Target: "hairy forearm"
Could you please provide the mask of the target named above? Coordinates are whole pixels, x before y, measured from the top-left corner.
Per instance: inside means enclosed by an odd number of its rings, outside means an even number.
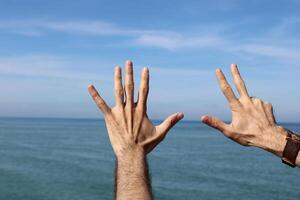
[[[280,126],[277,126],[270,129],[266,130],[264,134],[262,135],[266,136],[256,145],[254,145],[272,153],[281,158],[287,141],[286,139],[287,135],[287,130]],[[297,157],[295,163],[297,167],[300,167],[300,155],[299,153]]]
[[[116,200],[152,200],[151,190],[148,171],[147,159],[145,153],[141,151],[133,151],[135,152],[126,153],[126,155],[117,157],[116,162]]]

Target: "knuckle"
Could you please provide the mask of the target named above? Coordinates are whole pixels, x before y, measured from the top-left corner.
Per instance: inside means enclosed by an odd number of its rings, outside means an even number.
[[[239,103],[231,102],[230,105],[231,110],[233,111],[237,111],[241,108],[241,104]]]
[[[232,139],[234,138],[234,134],[233,133],[228,131],[224,131],[224,135],[229,138]]]
[[[124,96],[124,92],[122,88],[119,92],[121,92],[119,94],[122,98]]]
[[[169,128],[170,127],[174,124],[175,119],[174,121],[174,119],[170,119],[167,124]]]
[[[237,134],[231,133],[230,133],[228,137],[233,140],[240,143],[239,141],[241,136]]]
[[[248,147],[250,144],[250,142],[246,141],[240,141],[239,144],[245,147]]]
[[[222,90],[226,92],[230,90],[231,89],[229,85],[227,84],[222,84],[221,86]]]
[[[263,101],[259,99],[255,98],[252,98],[252,101],[255,106],[259,106],[263,105]]]
[[[273,106],[270,102],[266,102],[265,105],[269,108],[273,108]]]
[[[257,103],[258,101],[258,99],[254,97],[251,98],[251,99],[253,103]]]
[[[262,100],[258,100],[260,101],[258,102],[260,107],[263,107],[264,106],[264,102]]]
[[[133,90],[134,88],[134,84],[132,83],[128,83],[127,82],[126,87],[128,90]]]
[[[131,67],[127,67],[126,69],[126,73],[125,71],[126,75],[131,76],[133,72],[133,68]]]
[[[122,79],[122,78],[121,74],[118,74],[118,72],[115,76],[116,80],[118,80],[118,81]]]
[[[210,122],[213,127],[218,128],[219,127],[218,124],[216,120],[211,120]]]
[[[98,103],[98,104],[100,107],[104,107],[106,105],[104,101],[99,100]]]
[[[123,89],[122,88],[119,88],[115,89],[115,94],[118,96],[123,96],[124,94]]]
[[[148,93],[148,87],[143,87],[141,88],[141,92],[144,96],[145,95]]]
[[[256,99],[256,103],[260,105],[263,104],[263,101],[259,99]]]
[[[93,100],[97,100],[97,95],[92,95]]]
[[[96,99],[98,96],[97,92],[92,92],[91,95],[93,99]]]

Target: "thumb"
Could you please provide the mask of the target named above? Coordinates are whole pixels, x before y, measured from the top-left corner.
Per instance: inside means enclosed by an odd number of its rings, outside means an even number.
[[[163,121],[160,125],[156,126],[156,129],[160,136],[162,134],[164,135],[178,122],[184,117],[184,114],[180,112],[178,113],[176,113],[171,115]]]
[[[228,126],[230,126],[219,119],[215,117],[206,115],[201,117],[201,121],[209,126],[218,130],[222,132],[223,132],[228,129]]]

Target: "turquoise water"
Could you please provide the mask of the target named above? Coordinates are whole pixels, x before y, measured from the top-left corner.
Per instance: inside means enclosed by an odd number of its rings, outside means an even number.
[[[114,159],[103,121],[98,120],[38,119],[10,119],[0,118],[0,200],[80,200],[113,199],[114,187]],[[281,164],[280,159],[266,152],[253,148],[240,147],[217,132],[197,122],[180,122],[169,134],[163,143],[149,155],[149,162],[152,180],[153,193],[156,199],[162,200],[167,199],[178,200],[219,199],[300,199],[300,169],[293,169]],[[285,126],[300,133],[300,124],[286,124]]]

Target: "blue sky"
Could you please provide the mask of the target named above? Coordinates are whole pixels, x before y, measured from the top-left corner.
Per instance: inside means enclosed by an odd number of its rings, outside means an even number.
[[[300,114],[300,83],[299,79],[300,71],[300,15],[299,11],[300,1],[292,0],[262,0],[244,1],[240,0],[180,1],[136,1],[87,1],[63,1],[44,1],[38,0],[16,1],[2,1],[0,3],[0,106],[1,116],[40,117],[65,117],[92,118],[101,116],[88,95],[86,87],[89,83],[95,84],[110,105],[114,105],[113,92],[113,69],[116,64],[122,65],[126,59],[131,59],[135,64],[136,85],[139,81],[139,75],[143,66],[149,66],[151,78],[149,104],[149,115],[153,118],[163,118],[174,112],[181,111],[185,113],[186,119],[198,120],[202,114],[213,114],[225,120],[230,119],[230,113],[226,102],[218,87],[214,73],[215,68],[222,67],[231,82],[229,66],[232,62],[238,64],[246,82],[250,94],[273,103],[278,121],[300,122]]]

